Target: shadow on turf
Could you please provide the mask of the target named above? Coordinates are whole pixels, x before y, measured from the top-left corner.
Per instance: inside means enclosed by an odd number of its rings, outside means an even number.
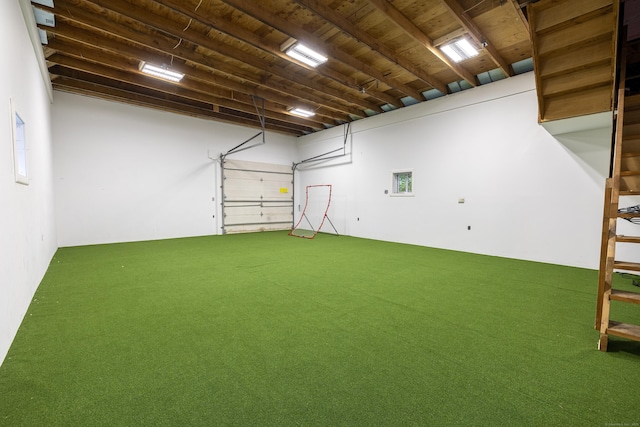
[[[607,352],[616,353],[626,353],[635,355],[640,357],[640,342],[633,341],[619,340],[609,340]]]

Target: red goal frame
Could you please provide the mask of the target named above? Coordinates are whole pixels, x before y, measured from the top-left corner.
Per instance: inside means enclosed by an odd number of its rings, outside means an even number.
[[[310,185],[306,186],[305,193],[305,205],[301,216],[298,221],[288,234],[290,236],[298,237],[302,238],[313,239],[323,227],[325,220],[328,220],[337,235],[338,233],[328,216],[328,211],[331,204],[332,192],[332,184],[317,184],[315,185]],[[315,187],[328,187],[329,193],[326,206],[320,224],[317,228],[317,230],[314,230],[312,225],[306,215],[306,211],[308,206],[309,200],[309,189]],[[313,234],[309,235],[295,234],[295,232],[299,227],[303,220],[303,219],[307,219],[307,221],[311,227]]]

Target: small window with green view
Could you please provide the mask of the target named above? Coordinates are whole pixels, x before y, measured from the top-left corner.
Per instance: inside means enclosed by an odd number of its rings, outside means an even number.
[[[412,171],[399,171],[397,172],[393,172],[393,176],[392,195],[413,195],[413,182]]]

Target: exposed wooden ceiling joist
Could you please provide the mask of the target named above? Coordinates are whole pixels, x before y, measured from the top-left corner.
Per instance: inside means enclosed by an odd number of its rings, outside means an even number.
[[[337,13],[328,7],[323,5],[316,0],[296,0],[296,2],[304,6],[325,20],[340,28],[340,30],[348,34],[355,39],[363,43],[373,50],[379,53],[391,61],[397,64],[414,75],[421,80],[444,93],[448,92],[445,84],[421,70],[406,59],[398,55],[383,44],[380,43],[364,31],[359,29],[351,23],[348,19]]]
[[[483,47],[492,60],[502,71],[507,76],[513,76],[513,71],[510,65],[503,59],[498,51],[482,32],[467,12],[461,6],[457,0],[442,0],[447,7],[460,24],[468,33],[477,44]]]
[[[449,7],[454,0],[352,0],[345,2],[330,0],[101,0],[54,0],[55,8],[33,4],[55,15],[55,27],[38,25],[50,41],[44,48],[54,89],[87,95],[248,126],[261,126],[255,110],[255,99],[264,99],[265,126],[272,131],[301,135],[377,114],[450,92],[449,86],[465,79],[472,85],[480,84],[476,76],[491,70],[494,63],[500,68],[509,70],[509,64],[527,57],[529,46],[522,43],[528,35],[519,0],[455,0],[463,11]],[[447,59],[438,47],[446,41],[461,36],[464,31],[476,39],[487,36],[501,41],[477,59],[457,64]],[[283,52],[283,45],[290,41],[300,41],[325,54],[329,61],[315,68],[296,61]],[[181,83],[171,83],[143,75],[138,68],[140,60],[186,73]],[[316,112],[314,117],[303,118],[292,115],[290,109],[301,106]],[[496,19],[523,22],[503,30],[492,24]]]
[[[448,58],[436,47],[431,39],[416,25],[391,4],[386,0],[368,0],[375,6],[389,17],[397,26],[405,31],[411,37],[421,44],[432,54],[454,71],[460,78],[465,80],[473,86],[477,86],[477,78],[468,71]]]
[[[525,29],[528,35],[530,33],[530,29],[528,20],[526,17],[524,12],[519,0],[510,0],[510,4],[514,9],[516,12],[521,23]]]
[[[250,2],[239,0],[225,0],[226,3],[264,23],[277,29],[290,37],[303,42],[311,47],[324,53],[330,57],[366,74],[368,74],[372,80],[377,80],[391,87],[396,89],[406,95],[418,100],[424,100],[424,96],[418,91],[379,70],[374,68],[369,65],[325,41],[301,28],[291,25],[287,20],[276,15],[261,7],[258,2]],[[361,90],[362,84],[356,83]]]
[[[206,35],[184,27],[185,23],[180,23],[149,13],[143,9],[121,0],[94,0],[83,3],[93,3],[122,16],[139,22],[143,22],[151,28],[158,30],[172,38],[163,42],[157,39],[157,34],[152,35],[134,31],[123,25],[111,24],[97,16],[86,11],[82,16],[82,23],[111,34],[135,42],[146,40],[146,45],[153,46],[162,43],[162,47],[159,46],[159,50],[166,52],[168,57],[173,57],[180,45],[187,42],[193,45],[205,47],[211,46],[215,52],[241,63],[250,65],[258,69],[265,68],[265,62],[249,54],[233,48],[227,45],[217,44],[213,47],[215,41]],[[339,91],[331,91],[322,85],[300,75],[288,71],[277,65],[273,64],[268,67],[269,72],[284,79],[293,81],[310,89],[332,95],[337,99],[349,102],[354,105],[360,105],[365,108],[381,111],[377,105]],[[64,10],[68,10],[75,5],[67,0],[56,0],[56,5],[62,4],[58,14],[72,20],[77,20],[79,15],[77,10],[79,2],[75,2],[76,11],[65,14]],[[362,112],[358,113],[363,116]]]

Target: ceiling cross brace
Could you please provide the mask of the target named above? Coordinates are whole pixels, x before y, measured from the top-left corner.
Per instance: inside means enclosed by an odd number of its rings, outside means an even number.
[[[246,140],[240,144],[234,147],[225,153],[220,155],[221,161],[224,161],[228,155],[266,144],[265,135],[265,110],[264,105],[265,101],[264,98],[257,97],[252,95],[252,97],[261,126],[261,131],[255,135]],[[261,142],[256,143],[247,147],[243,146],[260,136],[262,136]],[[260,100],[261,106],[259,107],[256,100]]]
[[[303,160],[299,162],[293,164],[293,171],[300,165],[306,163],[327,160],[343,157],[347,154],[346,151],[346,145],[348,137],[350,133],[351,124],[350,122],[345,124],[343,142],[343,147],[332,150]],[[340,154],[329,156],[331,154],[335,153],[341,151],[343,152]]]

